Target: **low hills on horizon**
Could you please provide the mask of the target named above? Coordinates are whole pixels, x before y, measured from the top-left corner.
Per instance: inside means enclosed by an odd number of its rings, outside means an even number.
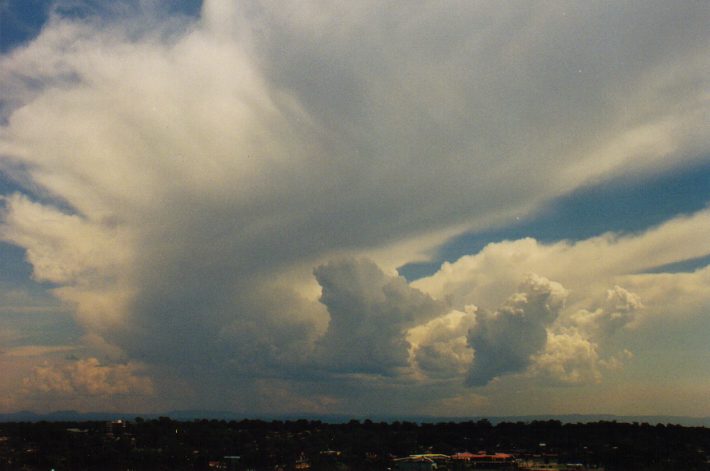
[[[118,420],[133,420],[138,417],[145,419],[156,419],[160,417],[168,417],[173,420],[188,421],[204,419],[213,420],[253,420],[274,421],[317,420],[327,423],[344,423],[354,420],[371,420],[377,422],[386,422],[405,421],[419,423],[465,422],[470,421],[487,420],[494,425],[503,422],[526,422],[554,420],[564,423],[585,423],[607,421],[626,423],[671,424],[692,427],[710,427],[710,417],[673,416],[669,415],[647,415],[581,414],[566,414],[503,416],[391,416],[374,414],[369,416],[334,414],[249,414],[227,411],[201,410],[176,410],[159,413],[91,412],[81,412],[73,410],[64,410],[47,413],[38,413],[30,411],[22,411],[10,413],[0,413],[0,422],[72,422]]]

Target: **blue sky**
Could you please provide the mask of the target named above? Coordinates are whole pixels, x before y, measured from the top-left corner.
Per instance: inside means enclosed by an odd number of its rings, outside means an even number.
[[[0,25],[2,26],[0,36],[0,46],[3,52],[7,51],[32,39],[38,34],[48,17],[50,2],[41,0],[31,0],[24,2],[15,2],[7,1],[2,3],[2,16],[0,16]]]
[[[537,213],[502,228],[494,228],[486,231],[463,234],[449,241],[439,249],[432,262],[403,266],[399,272],[409,278],[432,274],[443,261],[453,261],[465,254],[478,252],[488,243],[533,236],[540,241],[551,242],[562,239],[581,240],[607,232],[628,233],[641,232],[679,214],[689,214],[704,209],[710,200],[710,165],[702,160],[697,164],[663,173],[633,178],[621,178],[578,189],[551,202]],[[659,267],[659,270],[691,270],[707,264],[707,257],[701,257],[699,261],[681,261],[669,267]]]
[[[385,3],[325,5],[302,1],[188,2],[4,1],[0,7],[0,124],[0,370],[0,411],[220,409],[246,413],[292,413],[477,415],[595,413],[709,416],[710,354],[704,335],[710,330],[710,146],[707,129],[707,7],[691,0],[668,7],[664,2],[422,3],[417,9]]]
[[[110,4],[96,0],[68,1],[36,0],[4,0],[0,6],[0,51],[7,52],[16,47],[21,46],[37,36],[53,12],[64,17],[77,18],[87,18],[98,15],[105,16],[113,14]],[[182,0],[175,2],[153,2],[155,6],[161,9],[167,14],[181,14],[191,16],[199,15],[202,2],[198,0]],[[141,8],[141,1],[128,2],[123,2],[119,8],[136,9]],[[147,5],[148,1],[142,4]]]

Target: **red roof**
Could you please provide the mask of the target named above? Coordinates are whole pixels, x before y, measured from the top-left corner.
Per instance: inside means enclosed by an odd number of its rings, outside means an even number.
[[[488,454],[484,453],[479,453],[461,452],[451,456],[452,459],[469,461],[482,460],[505,460],[513,458],[513,456],[509,454],[503,453]]]
[[[453,459],[464,460],[468,460],[479,455],[474,454],[469,452],[460,452],[462,453],[457,453],[451,456]]]

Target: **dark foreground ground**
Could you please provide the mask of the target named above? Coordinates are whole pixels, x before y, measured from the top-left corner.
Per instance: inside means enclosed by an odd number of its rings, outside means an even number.
[[[453,454],[466,451],[510,454],[517,458],[520,470],[526,462],[527,469],[603,469],[607,471],[660,470],[686,471],[710,469],[710,428],[659,424],[603,422],[580,424],[563,424],[558,421],[542,421],[492,424],[485,420],[455,423],[419,424],[408,422],[379,423],[370,421],[331,424],[314,421],[207,420],[177,421],[162,417],[158,419],[105,422],[66,422],[0,423],[0,470],[148,470],[199,469],[272,470],[276,469],[349,470],[416,469],[394,458],[423,453]],[[462,464],[440,463],[438,469],[451,469]]]

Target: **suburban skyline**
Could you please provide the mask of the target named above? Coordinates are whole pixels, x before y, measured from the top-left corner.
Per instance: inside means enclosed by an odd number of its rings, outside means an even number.
[[[710,10],[705,2],[468,2],[168,1],[13,0],[1,4],[0,132],[0,412],[58,410],[144,412],[184,409],[232,411],[245,414],[295,414],[477,416],[588,414],[710,416],[710,134],[708,125]]]

